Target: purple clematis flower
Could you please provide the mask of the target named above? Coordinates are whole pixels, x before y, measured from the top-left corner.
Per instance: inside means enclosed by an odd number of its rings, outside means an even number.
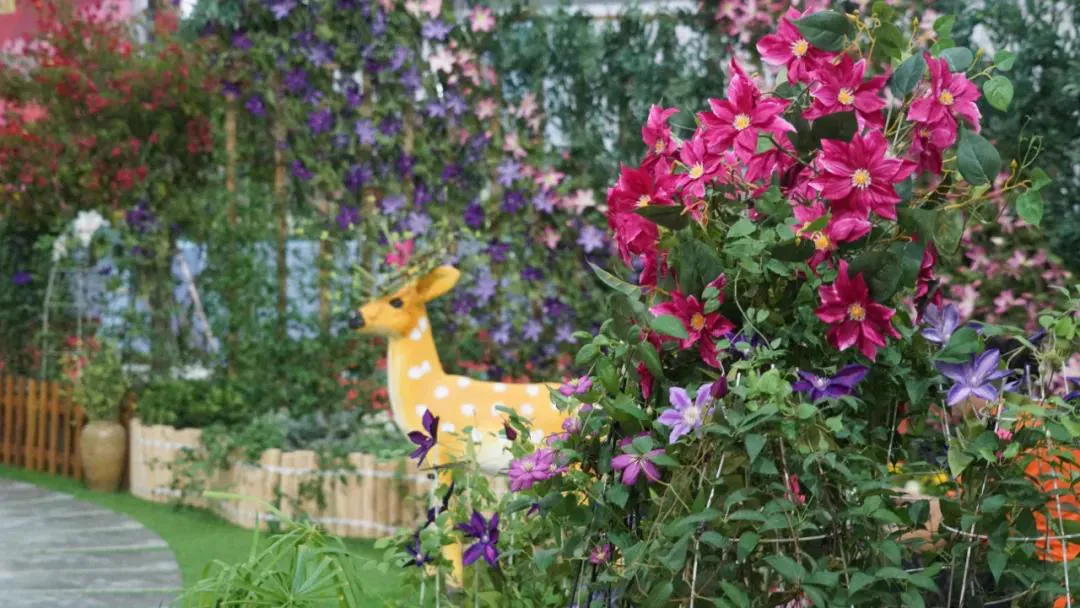
[[[499,555],[497,547],[499,536],[498,524],[500,519],[498,513],[493,514],[490,520],[486,520],[479,512],[474,511],[468,524],[460,524],[456,527],[477,541],[465,550],[463,557],[464,565],[471,565],[482,557],[490,566],[498,568],[497,562]]]
[[[417,235],[425,234],[433,222],[427,214],[419,211],[411,211],[406,220],[406,225],[407,229]]]
[[[655,449],[643,454],[634,453],[630,444],[623,448],[625,453],[614,457],[611,463],[614,470],[622,472],[621,482],[625,485],[634,485],[643,471],[649,484],[657,481],[661,478],[660,471],[652,460],[658,456],[664,454],[664,449]]]
[[[348,205],[343,205],[336,217],[336,223],[340,230],[347,230],[360,222],[360,214],[358,208]]]
[[[429,40],[441,41],[445,40],[447,36],[453,28],[452,26],[447,24],[438,18],[424,23],[421,30],[422,37]]]
[[[468,108],[465,98],[461,95],[452,91],[446,95],[446,108],[456,116],[462,116]]]
[[[550,192],[539,191],[535,194],[532,200],[533,206],[539,211],[546,213],[551,213],[554,211],[556,202],[555,199]]]
[[[528,266],[522,270],[520,275],[523,280],[530,281],[542,280],[544,276],[542,269],[532,266]]]
[[[524,195],[520,192],[515,190],[507,190],[504,195],[503,202],[500,209],[505,213],[510,214],[516,214],[525,206],[526,202]]]
[[[582,229],[576,242],[581,245],[586,253],[592,253],[594,250],[604,248],[606,239],[606,233],[590,224],[586,224]]]
[[[423,427],[427,432],[426,436],[422,431],[413,431],[408,434],[409,440],[418,446],[409,456],[417,459],[418,466],[422,465],[423,461],[430,450],[437,445],[439,417],[433,416],[430,410],[425,410],[422,421]]]
[[[700,429],[706,417],[712,415],[713,409],[710,405],[713,401],[712,392],[712,383],[707,383],[698,388],[695,401],[691,402],[687,391],[680,387],[671,387],[669,393],[669,402],[673,407],[663,411],[657,420],[661,424],[671,428],[669,443],[674,444],[682,437]]]
[[[604,565],[610,561],[612,554],[612,549],[610,543],[607,543],[593,547],[590,551],[589,556],[589,563],[596,565]]]
[[[364,119],[357,120],[354,126],[354,130],[360,144],[370,146],[376,144],[376,129],[372,121]]]
[[[854,388],[867,374],[869,370],[864,366],[853,364],[842,368],[832,377],[818,376],[809,372],[801,370],[797,372],[801,379],[792,385],[792,389],[797,392],[808,393],[811,401],[817,401],[826,398],[834,398],[852,394]]]
[[[284,82],[286,90],[292,94],[299,95],[305,92],[308,88],[308,76],[306,71],[300,68],[295,68],[287,73]]]
[[[543,331],[543,325],[534,319],[530,319],[523,324],[522,329],[522,337],[531,342],[537,342],[539,339]]]
[[[406,204],[406,200],[404,196],[400,195],[390,195],[383,198],[380,204],[380,206],[383,212],[389,215],[395,215],[402,211]]]
[[[577,338],[573,337],[574,327],[568,323],[563,323],[556,327],[555,336],[555,341],[573,344],[577,343]]]
[[[485,219],[485,215],[483,207],[477,202],[473,202],[464,209],[464,220],[467,226],[474,229],[477,229],[483,226]]]
[[[309,181],[314,175],[305,165],[301,160],[294,160],[291,166],[291,172],[293,176],[302,181]]]
[[[400,76],[399,81],[402,87],[409,91],[416,91],[422,86],[422,77],[416,66],[413,65]]]
[[[547,480],[568,470],[568,466],[561,463],[559,455],[556,451],[550,448],[541,448],[511,462],[508,472],[511,491],[516,492],[530,489],[536,483]]]
[[[1066,385],[1066,390],[1070,383],[1078,388],[1077,389],[1066,393],[1063,398],[1066,401],[1070,401],[1076,399],[1080,399],[1080,377],[1065,377]]]
[[[343,180],[345,187],[352,192],[358,192],[372,177],[372,172],[364,165],[357,164],[351,166],[347,171]]]
[[[31,273],[25,270],[21,270],[14,273],[11,280],[14,285],[20,287],[28,285],[32,282],[32,277]]]
[[[960,326],[961,322],[959,312],[955,305],[949,303],[942,310],[935,304],[930,304],[926,309],[924,314],[925,326],[920,334],[929,341],[941,345],[947,344],[953,334]]]
[[[234,49],[241,50],[249,50],[253,47],[253,43],[244,33],[235,33],[231,40],[231,44]]]
[[[955,383],[948,393],[947,402],[949,406],[954,406],[973,396],[989,401],[995,401],[998,397],[998,390],[992,385],[993,381],[1007,377],[1011,371],[997,369],[1000,359],[1000,352],[996,349],[989,349],[962,364],[938,362],[935,367],[944,375]]]
[[[506,159],[497,166],[497,180],[499,184],[505,187],[511,186],[513,182],[521,178],[522,174],[522,168],[520,164],[512,159]]]
[[[562,395],[569,397],[571,396],[584,394],[591,390],[593,384],[591,380],[588,376],[582,376],[570,380],[560,386],[559,391]]]
[[[297,0],[271,0],[269,8],[275,19],[279,21],[287,18],[292,11],[297,7]]]
[[[512,327],[509,323],[503,323],[496,327],[491,333],[491,339],[494,343],[502,345],[508,344],[510,342],[511,338],[510,332]]]
[[[391,71],[397,71],[411,58],[411,52],[409,48],[402,45],[395,46],[395,48],[391,56],[390,65],[389,67]]]
[[[423,567],[434,559],[423,552],[419,532],[414,534],[411,543],[405,547],[405,551],[413,558],[404,565],[408,566]]]
[[[318,135],[326,132],[332,129],[334,124],[334,117],[330,108],[323,108],[311,112],[308,117],[307,123],[313,135]]]

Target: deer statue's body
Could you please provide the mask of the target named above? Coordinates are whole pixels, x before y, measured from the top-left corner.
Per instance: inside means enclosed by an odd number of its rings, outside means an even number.
[[[351,327],[362,333],[382,335],[388,338],[387,379],[393,418],[403,432],[424,431],[422,420],[427,410],[439,418],[438,443],[429,455],[435,466],[460,460],[470,453],[468,442],[472,442],[472,454],[484,472],[492,473],[505,469],[510,459],[503,427],[507,415],[497,408],[511,409],[530,423],[532,442],[539,443],[547,436],[561,432],[567,415],[556,408],[548,394],[559,386],[551,383],[514,384],[479,381],[463,376],[449,375],[442,368],[426,311],[426,303],[450,290],[461,274],[453,267],[443,266],[410,283],[393,293],[363,305],[350,321]],[[460,546],[451,558],[455,564],[455,577],[460,581]]]

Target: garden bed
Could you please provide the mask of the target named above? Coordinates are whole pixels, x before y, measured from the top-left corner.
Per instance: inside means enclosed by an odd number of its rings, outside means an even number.
[[[133,495],[144,500],[161,503],[178,501],[193,506],[213,509],[234,524],[247,528],[263,527],[277,518],[258,502],[275,504],[290,516],[305,515],[334,534],[346,537],[373,538],[392,535],[401,528],[412,526],[423,516],[432,481],[408,459],[382,460],[371,454],[351,453],[346,460],[348,468],[321,471],[316,453],[310,450],[286,451],[271,449],[264,451],[257,463],[236,462],[227,470],[217,472],[207,483],[208,489],[230,492],[258,500],[209,501],[184,488],[175,472],[185,464],[174,465],[185,452],[198,454],[201,449],[201,429],[179,429],[163,425],[144,425],[136,418],[130,424],[130,488]],[[491,481],[497,492],[505,491],[507,481],[501,476]],[[320,489],[324,500],[321,509],[315,497]]]

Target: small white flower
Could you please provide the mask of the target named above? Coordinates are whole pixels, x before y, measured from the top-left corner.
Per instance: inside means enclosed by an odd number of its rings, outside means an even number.
[[[205,367],[200,364],[190,364],[180,369],[177,375],[181,378],[187,380],[203,380],[207,379],[211,376],[212,372],[210,369]]]
[[[88,247],[93,237],[101,227],[108,225],[108,222],[96,211],[83,211],[78,214],[73,224],[73,230],[75,237],[79,240],[83,247]]]
[[[52,250],[52,262],[56,263],[65,258],[68,253],[64,238],[60,237],[55,240]]]

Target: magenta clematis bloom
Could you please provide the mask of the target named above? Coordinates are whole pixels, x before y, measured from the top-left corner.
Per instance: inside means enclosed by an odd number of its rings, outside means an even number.
[[[801,378],[791,386],[795,392],[807,393],[812,402],[827,398],[834,398],[852,394],[856,385],[864,379],[869,370],[861,365],[853,364],[841,368],[833,377],[826,377],[818,376],[809,372],[800,370],[796,373]]]
[[[500,519],[498,513],[492,515],[491,519],[487,520],[478,512],[474,511],[468,523],[459,525],[456,527],[477,541],[467,548],[463,555],[463,565],[471,565],[482,557],[490,566],[498,568],[498,562],[499,553],[497,547],[499,536],[498,524]]]
[[[632,447],[628,446],[623,448],[626,453],[613,457],[611,464],[616,471],[622,471],[621,482],[625,485],[634,485],[643,471],[648,483],[656,482],[661,478],[660,471],[652,460],[659,455],[664,454],[664,449],[655,449],[643,454],[639,454],[631,452]]]
[[[703,137],[696,137],[682,146],[680,154],[680,161],[686,166],[686,173],[678,175],[678,186],[682,188],[684,194],[689,194],[699,198],[705,197],[705,186],[716,178],[721,166],[721,157],[707,150]]]
[[[936,367],[945,376],[954,382],[946,397],[948,406],[954,406],[973,396],[989,401],[996,401],[998,397],[998,392],[991,382],[1007,377],[1012,373],[1008,370],[997,370],[1000,359],[1000,352],[995,349],[989,349],[961,364],[953,363],[937,362]]]
[[[920,334],[929,341],[941,345],[947,344],[955,331],[960,327],[961,323],[959,311],[955,305],[949,304],[942,308],[935,304],[929,304],[926,309],[924,318],[925,326]]]
[[[787,69],[789,82],[808,82],[812,71],[829,59],[833,54],[812,46],[792,23],[804,16],[798,9],[790,8],[782,19],[776,32],[762,37],[756,47],[765,63],[776,66],[784,65]]]
[[[956,141],[956,117],[963,118],[977,133],[980,129],[981,114],[977,106],[977,102],[980,96],[977,86],[960,73],[952,73],[945,58],[934,59],[927,52],[924,56],[928,65],[930,74],[930,85],[927,91],[912,102],[908,114],[908,120],[918,123],[933,125],[943,125],[951,130],[951,140]]]
[[[687,296],[675,290],[671,295],[671,300],[651,307],[650,312],[657,316],[670,315],[680,319],[688,335],[687,339],[680,339],[680,349],[687,350],[696,344],[703,361],[713,367],[720,368],[716,354],[715,339],[719,338],[734,329],[734,325],[719,312],[704,313],[704,302],[699,302],[695,296]]]
[[[615,235],[615,239],[620,255],[627,265],[636,256],[654,252],[659,233],[656,224],[637,214],[635,210],[650,205],[673,205],[671,197],[676,185],[674,176],[666,171],[654,173],[651,168],[642,166],[636,169],[623,166],[616,186],[609,190],[607,198],[608,209],[607,216],[609,227]]]
[[[881,131],[872,131],[867,136],[857,135],[849,142],[834,140],[822,140],[822,150],[818,160],[823,172],[810,183],[825,198],[833,202],[833,207],[846,212],[862,215],[872,212],[887,219],[896,220],[895,206],[901,199],[895,190],[895,184],[904,180],[914,172],[915,164],[909,161],[887,157],[888,143]]]
[[[561,394],[568,397],[576,395],[580,395],[588,392],[592,387],[592,380],[587,376],[583,376],[571,379],[562,385],[559,390]]]
[[[781,117],[790,101],[777,98],[764,98],[757,86],[732,59],[730,79],[727,91],[727,99],[709,99],[711,111],[698,113],[703,127],[702,134],[710,152],[723,153],[733,148],[737,157],[745,162],[757,153],[759,134],[766,133],[774,135],[777,140],[783,139],[784,133],[795,131],[795,127]]]
[[[603,543],[605,544],[595,546],[590,550],[588,559],[590,564],[597,565],[604,565],[610,561],[612,554],[612,546],[608,543]]]
[[[833,346],[842,351],[857,345],[861,353],[875,361],[877,349],[886,347],[886,334],[895,338],[901,337],[890,321],[896,311],[870,299],[869,290],[862,275],[849,276],[848,263],[842,259],[836,281],[831,285],[823,285],[818,289],[822,304],[815,312],[818,318],[831,326],[826,336]]]
[[[647,154],[655,156],[671,156],[678,148],[678,144],[672,136],[671,129],[668,123],[669,118],[678,112],[678,108],[665,108],[654,104],[650,108],[646,123],[642,128],[642,137],[647,149]]]
[[[700,429],[705,419],[712,414],[713,408],[709,406],[713,402],[712,389],[712,383],[707,383],[698,388],[695,401],[691,402],[687,391],[680,387],[672,387],[669,391],[669,401],[672,407],[663,411],[657,420],[660,424],[670,427],[669,443],[674,444],[682,437]]]
[[[938,175],[942,173],[943,150],[954,144],[956,140],[956,125],[953,119],[944,119],[936,124],[930,123],[919,124],[914,132],[911,146],[909,150],[909,157],[916,162],[918,171]]]
[[[517,492],[530,489],[536,483],[547,480],[568,470],[558,452],[550,448],[542,448],[511,462],[508,472],[511,491]]]
[[[868,127],[881,128],[885,125],[881,112],[887,102],[879,95],[889,76],[889,72],[864,81],[866,60],[855,62],[845,53],[836,64],[825,62],[813,72],[813,81],[810,88],[814,103],[802,114],[804,118],[811,120],[839,112],[854,112],[860,131]]]
[[[426,434],[420,431],[413,431],[407,434],[410,441],[418,446],[410,455],[410,458],[416,458],[418,466],[423,464],[424,459],[430,450],[437,444],[439,417],[433,416],[430,410],[425,410],[422,420],[423,428],[428,432]]]

